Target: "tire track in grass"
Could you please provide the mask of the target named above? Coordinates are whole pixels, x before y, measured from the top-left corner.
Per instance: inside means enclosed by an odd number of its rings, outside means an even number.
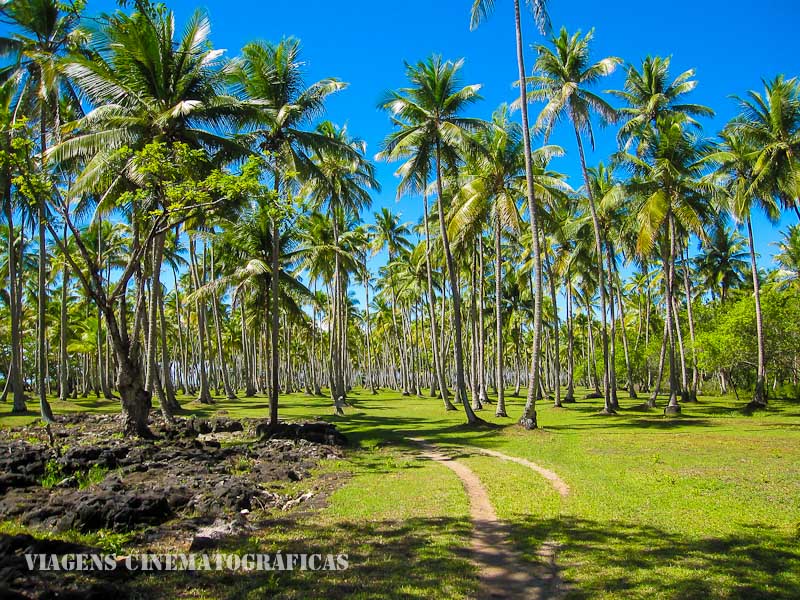
[[[445,454],[434,445],[419,438],[407,438],[422,448],[422,456],[440,463],[454,472],[461,480],[469,499],[471,519],[473,523],[471,548],[474,559],[480,569],[480,588],[478,600],[507,598],[512,599],[538,600],[555,597],[559,582],[555,560],[555,545],[547,541],[538,552],[542,564],[531,567],[523,561],[510,544],[508,526],[499,520],[485,488],[476,474],[466,465]]]

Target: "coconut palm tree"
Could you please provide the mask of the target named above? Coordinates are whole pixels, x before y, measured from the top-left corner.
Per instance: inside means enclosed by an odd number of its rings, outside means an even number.
[[[700,279],[702,287],[710,292],[712,299],[718,294],[719,300],[724,303],[727,299],[730,290],[740,286],[743,282],[745,272],[748,268],[746,242],[736,230],[732,230],[726,223],[720,222],[712,231],[707,240],[700,244],[700,252],[693,260],[696,272]]]
[[[340,242],[344,227],[358,219],[361,211],[371,205],[370,190],[379,190],[380,186],[375,178],[374,167],[364,157],[366,146],[363,141],[350,138],[345,128],[338,128],[327,120],[318,126],[317,131],[335,140],[338,144],[320,147],[312,156],[313,168],[309,172],[306,184],[311,205],[315,210],[326,206],[332,223],[334,254],[333,295],[334,303],[333,321],[334,353],[332,357],[333,375],[333,387],[330,394],[339,412],[346,399],[344,377],[346,334],[344,314],[346,295],[345,274],[342,264],[342,253],[344,249]],[[341,145],[351,148],[352,152],[344,154],[338,150]]]
[[[693,117],[705,116],[710,117],[714,115],[713,111],[706,106],[684,102],[683,96],[694,90],[697,85],[694,69],[689,69],[670,81],[669,69],[671,60],[669,57],[649,56],[642,61],[641,72],[633,64],[626,67],[626,78],[623,90],[613,90],[608,92],[627,102],[627,106],[617,109],[623,122],[618,133],[618,138],[627,148],[636,138],[641,138],[641,134],[648,125],[654,125],[659,117],[679,114],[690,118],[691,123],[698,125]]]
[[[531,378],[526,409],[520,422],[527,429],[537,428],[537,421],[535,409],[535,396],[530,390],[538,390],[539,368],[538,364],[541,346],[542,332],[542,309],[543,291],[542,264],[539,235],[538,208],[536,200],[533,173],[533,158],[532,154],[525,79],[527,74],[524,59],[521,11],[519,0],[513,0],[515,22],[516,52],[520,97],[519,102],[523,135],[526,182],[526,191],[529,210],[531,228],[534,233],[531,237],[535,271],[534,280],[535,294]],[[525,0],[541,33],[546,35],[550,30],[550,21],[547,9],[547,0]],[[471,28],[474,29],[494,11],[495,0],[473,0],[471,15]]]
[[[740,115],[731,123],[731,127],[740,134],[756,153],[749,194],[755,196],[773,195],[781,200],[784,210],[792,209],[800,219],[800,83],[797,78],[787,79],[782,75],[764,83],[764,94],[750,91],[744,99],[739,99]]]
[[[393,263],[397,257],[409,251],[411,247],[411,243],[408,238],[410,231],[408,225],[400,222],[400,217],[384,206],[381,211],[374,214],[374,224],[370,226],[369,230],[372,237],[372,247],[373,253],[381,252],[385,247],[388,254],[388,262]],[[398,344],[401,348],[403,344],[403,337],[397,322],[397,292],[393,279],[389,279],[389,286],[391,297],[391,311],[393,332]],[[403,395],[409,395],[407,356],[406,352],[400,352],[400,366],[402,389]]]
[[[380,157],[390,161],[413,157],[417,164],[432,165],[435,178],[440,234],[451,290],[453,309],[454,346],[456,369],[456,395],[464,407],[468,423],[475,424],[481,421],[474,413],[467,397],[464,363],[460,287],[458,283],[458,274],[447,230],[443,178],[444,169],[453,169],[462,159],[464,152],[471,142],[471,134],[485,127],[485,122],[478,119],[463,117],[462,113],[479,99],[479,85],[461,86],[459,73],[464,61],[445,61],[439,56],[433,56],[414,65],[406,64],[406,74],[411,86],[387,93],[380,103],[381,108],[391,113],[397,129],[384,140]]]
[[[598,284],[600,289],[602,333],[602,348],[604,355],[604,377],[605,413],[614,413],[616,408],[610,388],[614,366],[610,361],[607,318],[608,302],[604,273],[601,231],[596,203],[591,187],[589,173],[586,163],[582,133],[588,134],[590,145],[594,149],[594,137],[591,117],[594,111],[604,123],[613,122],[617,117],[616,110],[605,100],[587,88],[613,72],[621,60],[615,57],[609,57],[590,64],[590,45],[593,38],[593,30],[583,37],[579,31],[570,36],[564,27],[557,36],[552,39],[552,48],[542,45],[536,45],[538,55],[534,68],[535,75],[527,80],[532,89],[528,94],[528,99],[545,101],[546,105],[537,119],[536,128],[544,131],[547,139],[558,120],[566,115],[570,120],[575,134],[579,157],[592,220],[597,261]]]
[[[656,247],[660,252],[663,270],[665,315],[665,339],[668,343],[670,375],[670,399],[666,411],[669,415],[681,412],[677,397],[678,390],[675,347],[677,337],[675,311],[675,261],[683,255],[682,244],[686,233],[693,233],[704,239],[704,223],[708,192],[701,180],[709,145],[701,138],[687,130],[687,119],[681,115],[661,116],[655,125],[643,130],[643,152],[639,155],[622,152],[618,157],[635,175],[626,186],[637,204],[632,212],[636,215],[637,233],[636,250],[641,257],[648,257]]]
[[[343,89],[347,85],[335,79],[324,79],[307,86],[303,80],[304,73],[299,40],[288,38],[278,43],[254,42],[243,47],[242,55],[230,69],[230,79],[237,94],[248,102],[250,111],[246,122],[252,129],[242,138],[266,156],[272,172],[275,213],[272,235],[273,244],[272,271],[278,273],[280,257],[279,247],[281,215],[286,211],[292,173],[303,174],[313,170],[311,154],[324,148],[333,148],[345,155],[354,153],[353,149],[325,134],[310,129],[313,120],[323,112],[326,99],[332,94]],[[270,422],[273,427],[278,425],[279,365],[279,291],[277,278],[272,278],[271,351]]]
[[[15,80],[17,84],[17,104],[14,109],[14,119],[22,114],[19,110],[22,104],[30,105],[30,113],[38,118],[40,163],[42,175],[45,171],[45,158],[51,139],[57,139],[60,126],[59,100],[63,92],[72,104],[78,105],[76,93],[61,69],[61,61],[67,53],[77,50],[82,36],[77,29],[79,14],[67,4],[51,0],[21,0],[2,4],[0,14],[12,24],[13,30],[9,36],[0,38],[0,55],[10,57],[11,63],[0,71],[0,80]],[[48,217],[47,194],[43,188],[35,200],[37,208],[39,258],[37,347],[38,363],[37,383],[41,416],[45,421],[52,422],[53,416],[46,397],[47,391],[46,378],[47,356],[46,348],[47,322],[46,316],[47,298],[46,276],[47,272],[46,227],[45,222]]]
[[[777,192],[780,188],[779,178],[771,179],[768,175],[760,179],[758,173],[768,165],[760,160],[764,157],[764,150],[752,144],[752,138],[745,127],[733,126],[720,134],[720,142],[717,149],[707,156],[707,161],[716,164],[715,182],[727,208],[736,221],[746,226],[750,255],[750,263],[754,294],[756,318],[758,356],[756,384],[752,404],[756,407],[765,406],[767,402],[766,379],[766,360],[763,318],[761,304],[760,284],[752,223],[752,214],[755,208],[759,208],[771,222],[776,223],[780,217],[780,209]]]
[[[781,266],[778,275],[781,280],[796,286],[800,281],[800,225],[793,225],[788,228],[788,230],[782,233],[782,239],[775,243],[779,251],[774,257],[776,262]]]

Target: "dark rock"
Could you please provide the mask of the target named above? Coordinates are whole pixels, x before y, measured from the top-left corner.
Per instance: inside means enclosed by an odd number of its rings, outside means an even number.
[[[261,439],[286,439],[293,440],[302,439],[313,443],[337,446],[348,446],[348,440],[334,425],[323,421],[318,422],[296,423],[280,423],[275,428],[266,423],[259,424],[256,428],[256,435]]]

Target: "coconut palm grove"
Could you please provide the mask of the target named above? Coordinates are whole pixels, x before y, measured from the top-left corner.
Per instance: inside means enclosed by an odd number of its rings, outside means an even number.
[[[299,2],[288,6],[209,2],[212,9],[144,0],[1,0],[0,10],[0,599],[521,598],[763,599],[800,597],[800,67],[789,28],[800,16],[791,2],[723,3],[714,17],[701,6],[632,8],[631,3],[606,2],[600,22],[574,28],[584,0],[479,0],[401,5]],[[668,30],[695,21],[698,40]],[[341,63],[351,82],[327,67]]]

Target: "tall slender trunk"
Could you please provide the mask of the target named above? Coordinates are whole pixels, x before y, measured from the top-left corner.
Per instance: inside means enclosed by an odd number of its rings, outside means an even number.
[[[694,320],[692,302],[692,294],[688,263],[689,259],[688,248],[688,243],[685,249],[685,258],[683,268],[683,278],[687,309],[687,317],[689,328],[691,347],[692,369],[692,382],[690,387],[688,400],[692,402],[697,402],[698,389],[699,385],[699,372],[697,360]]]
[[[219,311],[218,300],[216,293],[211,294],[212,312],[216,336],[217,354],[218,352],[223,385],[227,399],[236,399],[237,397],[230,380],[227,362],[222,339],[221,322]],[[215,251],[213,241],[211,247],[211,273],[210,278],[212,282],[216,276],[215,267]]]
[[[480,421],[473,411],[466,393],[466,383],[464,365],[461,304],[461,295],[457,278],[456,268],[449,241],[445,215],[441,167],[441,150],[439,141],[437,140],[435,149],[436,171],[437,203],[439,215],[440,232],[450,283],[453,306],[454,343],[456,369],[456,397],[462,403],[469,424],[475,424]]]
[[[566,308],[567,330],[567,366],[568,372],[567,391],[563,402],[567,403],[571,403],[575,402],[574,391],[574,335],[572,283],[568,279],[565,286],[566,290]]]
[[[362,265],[364,274],[366,325],[367,335],[366,339],[367,355],[367,371],[368,387],[373,395],[377,394],[373,372],[371,340],[372,335],[371,328],[371,319],[369,293],[370,287],[370,273],[365,259]]]
[[[10,369],[9,377],[11,384],[13,399],[12,413],[25,413],[27,409],[23,385],[21,358],[20,350],[22,346],[21,325],[20,321],[21,315],[21,307],[19,302],[17,274],[18,254],[16,247],[16,240],[11,201],[11,184],[8,178],[4,176],[4,204],[5,214],[8,225],[8,244],[7,249],[8,259],[9,295],[11,339],[11,346]]]
[[[446,411],[457,410],[449,399],[449,393],[444,371],[444,349],[439,347],[439,339],[437,329],[435,298],[432,279],[431,252],[431,239],[429,221],[429,214],[427,187],[423,193],[425,239],[425,255],[426,279],[431,335],[431,343],[435,374],[438,384],[438,388]]]
[[[62,285],[61,294],[59,344],[59,399],[63,401],[67,400],[69,392],[69,358],[67,350],[67,345],[68,313],[67,309],[70,271],[68,266],[65,261],[62,268]],[[66,232],[67,227],[64,224],[64,240],[67,237]],[[101,326],[98,321],[98,328]]]
[[[669,364],[669,377],[670,393],[668,405],[665,409],[665,414],[677,414],[681,412],[677,397],[678,382],[677,377],[677,362],[675,349],[676,343],[676,336],[674,330],[673,308],[674,304],[674,270],[675,244],[674,219],[672,214],[669,210],[667,216],[668,238],[668,246],[664,257],[665,291],[665,319],[667,324]]]
[[[204,304],[199,298],[195,302],[195,307],[197,315],[198,331],[198,368],[199,390],[198,401],[203,404],[212,404],[213,400],[210,393],[206,360],[206,313]],[[189,240],[190,268],[192,273],[192,277],[195,293],[202,285],[198,270],[196,252],[196,242],[191,234]]]
[[[539,366],[542,332],[542,309],[543,289],[542,266],[539,236],[538,209],[536,202],[533,175],[532,155],[528,114],[526,74],[524,59],[520,7],[520,0],[514,0],[516,44],[522,125],[523,132],[527,201],[529,210],[534,264],[534,309],[533,340],[531,356],[531,367],[527,398],[520,424],[527,429],[537,428],[536,400],[539,386]]]
[[[551,300],[553,305],[554,314],[553,331],[553,347],[554,354],[552,363],[553,368],[554,407],[562,407],[561,392],[560,348],[560,332],[555,281],[552,270],[552,266],[548,252],[545,249],[544,263],[549,284]]]
[[[505,404],[504,357],[502,308],[502,225],[499,211],[495,210],[495,232],[495,322],[495,375],[497,391],[497,405],[495,415],[499,417],[508,417]]]
[[[756,406],[766,406],[767,402],[767,395],[765,383],[766,375],[765,342],[763,327],[763,320],[760,295],[760,283],[758,277],[758,272],[751,219],[748,215],[746,221],[750,254],[752,278],[754,290],[758,354],[757,377],[752,404]]]
[[[47,423],[54,421],[53,414],[47,398],[47,357],[46,333],[47,327],[46,311],[47,299],[46,277],[47,271],[47,254],[45,226],[46,214],[46,200],[43,196],[38,199],[38,252],[39,256],[38,275],[38,312],[37,317],[38,323],[37,336],[38,374],[38,391],[40,403],[40,416]],[[42,104],[40,123],[41,163],[42,176],[45,171],[45,158],[47,146],[46,129],[46,104]]]
[[[484,320],[485,278],[484,251],[482,232],[479,236],[478,253],[479,262],[478,271],[479,269],[478,282],[479,287],[478,294],[478,371],[479,395],[481,403],[489,403],[486,385],[485,352],[485,325]]]
[[[600,292],[601,308],[601,338],[604,370],[603,379],[603,391],[605,403],[604,413],[613,414],[616,408],[611,390],[611,370],[614,369],[609,352],[609,338],[607,318],[607,311],[608,303],[603,264],[603,251],[600,230],[600,225],[593,193],[591,187],[581,135],[577,122],[573,116],[572,120],[578,148],[580,160],[593,226],[597,267],[598,285]]]

